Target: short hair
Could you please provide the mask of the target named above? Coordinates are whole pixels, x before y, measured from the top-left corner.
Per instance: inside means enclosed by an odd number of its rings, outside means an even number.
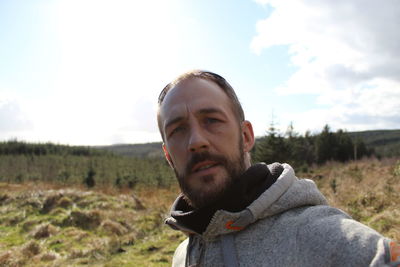
[[[243,122],[245,119],[244,112],[239,100],[234,90],[230,84],[221,76],[215,73],[209,71],[199,70],[193,70],[183,74],[179,76],[173,81],[165,86],[161,92],[158,98],[158,106],[159,110],[169,90],[171,89],[181,82],[192,79],[197,78],[207,80],[216,83],[226,94],[230,100],[232,109],[235,114],[237,119],[239,123]],[[157,118],[159,130],[164,141],[164,136],[162,130],[162,126],[161,124],[159,111],[158,110]]]

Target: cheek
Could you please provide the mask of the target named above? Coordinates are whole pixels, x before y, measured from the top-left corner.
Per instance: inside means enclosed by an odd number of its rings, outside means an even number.
[[[216,124],[211,126],[210,126],[208,130],[211,134],[215,135],[219,135],[224,134],[222,135],[227,135],[228,132],[229,134],[229,125],[220,124]]]
[[[172,165],[173,163],[174,168],[181,168],[181,167],[185,161],[186,156],[183,149],[178,145],[172,145],[170,146],[175,148],[171,150],[170,151],[170,158]]]

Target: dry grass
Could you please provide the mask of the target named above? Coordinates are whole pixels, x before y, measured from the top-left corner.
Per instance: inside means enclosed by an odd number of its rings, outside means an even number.
[[[386,236],[396,240],[400,240],[400,171],[400,161],[395,159],[385,159],[380,161],[376,159],[366,159],[344,164],[338,163],[329,163],[321,167],[313,169],[311,172],[301,174],[300,177],[313,177],[318,186],[332,206],[339,208],[350,214],[353,218],[371,227]]]
[[[120,190],[103,186],[89,192],[81,186],[64,188],[57,185],[36,183],[16,184],[0,183],[0,266],[80,266],[84,265],[95,266],[170,266],[172,256],[176,247],[185,237],[180,233],[163,226],[163,220],[167,214],[172,203],[179,191],[177,187],[171,189],[149,188],[137,188],[134,192],[126,189]],[[332,205],[345,211],[358,220],[391,238],[400,240],[400,195],[400,161],[392,160],[362,160],[346,164],[332,163],[311,169],[308,173],[299,173],[298,177],[312,177]]]
[[[46,184],[23,184],[17,185],[0,183],[0,266],[77,266],[82,265],[105,266],[169,266],[172,255],[176,245],[185,237],[174,232],[163,225],[163,220],[176,194],[177,189],[170,190],[162,189],[141,189],[133,195],[133,191],[101,188],[95,191],[84,191],[82,187],[68,188],[62,188],[56,185]],[[156,243],[163,244],[155,250],[147,248],[154,247]]]

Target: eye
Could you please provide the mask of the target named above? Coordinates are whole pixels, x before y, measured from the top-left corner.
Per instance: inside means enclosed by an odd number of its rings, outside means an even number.
[[[186,128],[183,126],[178,126],[174,128],[173,128],[169,134],[169,137],[173,136],[175,134],[180,132],[184,130]]]
[[[220,122],[222,121],[216,118],[210,117],[207,118],[205,118],[205,122],[206,124],[210,124]]]

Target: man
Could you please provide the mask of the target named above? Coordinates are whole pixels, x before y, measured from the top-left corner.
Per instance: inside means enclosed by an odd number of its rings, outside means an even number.
[[[163,147],[166,158],[176,174],[182,193],[173,204],[171,215],[166,221],[172,228],[183,231],[189,236],[176,250],[173,260],[173,266],[392,266],[400,263],[399,246],[371,229],[351,219],[348,215],[337,209],[328,206],[326,200],[311,180],[296,178],[293,169],[287,164],[276,163],[269,165],[262,163],[251,165],[250,153],[255,141],[251,123],[245,120],[243,111],[235,92],[225,79],[214,73],[203,71],[193,71],[182,75],[163,89],[159,98],[158,125],[164,142]]]

